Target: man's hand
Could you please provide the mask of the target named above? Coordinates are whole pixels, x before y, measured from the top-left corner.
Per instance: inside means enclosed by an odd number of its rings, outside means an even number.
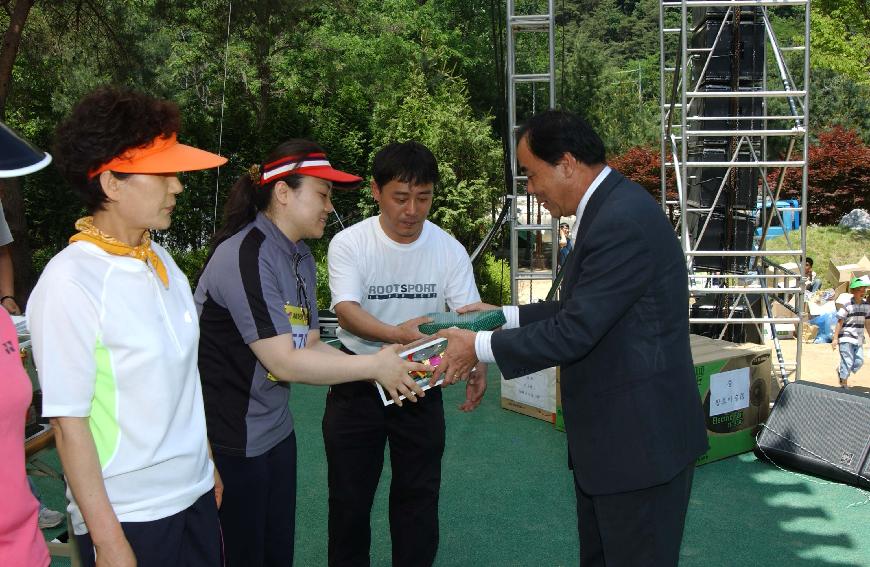
[[[487,387],[487,365],[481,362],[476,365],[468,379],[466,385],[466,401],[457,408],[464,412],[471,412],[479,406],[486,391]]]
[[[446,338],[448,342],[446,351],[442,355],[440,362],[429,383],[435,384],[441,377],[444,381],[444,385],[449,385],[468,378],[472,369],[479,363],[474,347],[476,332],[455,328],[440,330],[435,336]]]
[[[461,314],[472,312],[494,310],[501,309],[501,307],[489,304],[482,302],[477,302],[463,306],[456,309],[456,313]]]
[[[214,488],[216,504],[217,508],[219,509],[222,503],[222,498],[224,490],[224,486],[220,475],[217,468],[213,462],[214,468]]]
[[[6,296],[2,301],[2,305],[10,315],[21,315],[21,310],[14,298],[10,296]]]
[[[402,405],[400,398],[403,394],[409,401],[416,402],[418,397],[424,397],[425,393],[417,382],[410,376],[409,372],[428,372],[432,368],[421,363],[409,361],[397,356],[403,349],[402,345],[392,345],[384,348],[375,355],[377,360],[374,378],[384,389],[398,406]]]
[[[392,342],[399,344],[407,344],[427,336],[419,331],[419,326],[423,324],[432,322],[431,317],[420,316],[396,325],[397,333]]]

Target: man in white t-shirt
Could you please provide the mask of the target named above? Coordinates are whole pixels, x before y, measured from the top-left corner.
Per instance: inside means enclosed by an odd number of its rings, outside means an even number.
[[[427,219],[439,173],[434,155],[420,143],[412,141],[387,145],[374,156],[372,192],[381,212],[337,234],[330,243],[328,257],[332,307],[338,316],[342,349],[353,354],[375,353],[386,343],[406,344],[424,336],[417,327],[429,320],[425,314],[453,309],[480,300],[468,254],[458,241]],[[359,381],[330,387],[322,426],[329,470],[329,566],[369,566],[371,508],[383,465],[385,444],[389,440],[392,475],[389,509],[392,543],[392,563],[395,567],[432,565],[438,548],[438,504],[442,457],[445,441],[444,414],[440,387],[431,389],[415,404],[384,406],[374,385]],[[486,367],[480,365],[467,383],[467,399],[459,408],[469,412],[478,406],[486,388]]]

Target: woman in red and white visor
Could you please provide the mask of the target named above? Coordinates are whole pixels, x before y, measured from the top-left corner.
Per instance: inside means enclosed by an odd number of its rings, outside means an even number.
[[[84,202],[90,215],[79,220],[69,245],[49,262],[31,295],[27,310],[34,355],[43,392],[43,415],[50,417],[68,486],[69,510],[84,566],[221,566],[220,530],[217,512],[221,489],[209,454],[200,382],[197,369],[198,329],[195,307],[187,278],[163,248],[150,240],[150,230],[169,228],[177,195],[183,190],[175,172],[213,168],[226,162],[223,157],[178,143],[179,111],[173,103],[126,90],[102,88],[81,99],[57,130],[53,152],[58,169]]]
[[[426,368],[398,358],[398,347],[385,349],[374,356],[349,356],[319,341],[315,262],[304,239],[321,238],[332,209],[331,196],[332,189],[355,189],[362,178],[333,169],[321,147],[307,140],[291,140],[277,147],[260,167],[254,167],[237,181],[229,194],[223,227],[219,230],[195,293],[201,328],[199,360],[210,443],[226,490],[220,512],[228,567],[291,566],[294,549],[296,487],[296,435],[289,407],[290,381],[326,385],[359,380],[377,380],[398,403],[400,394],[413,401],[423,393],[407,372]]]

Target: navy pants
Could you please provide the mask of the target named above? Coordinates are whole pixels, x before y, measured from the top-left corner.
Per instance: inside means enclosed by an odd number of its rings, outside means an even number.
[[[293,564],[295,528],[297,450],[295,431],[290,436],[262,455],[255,457],[230,456],[214,453],[214,459],[224,484],[224,493],[220,513],[227,567],[289,567]]]
[[[210,490],[188,508],[171,516],[158,520],[146,522],[122,522],[121,527],[136,557],[138,567],[218,567],[222,565],[221,556],[221,537],[214,491]],[[83,567],[96,567],[94,546],[89,533],[75,536],[79,547]]]
[[[672,479],[663,484],[629,492],[594,496],[584,493],[575,479],[580,547],[580,567],[677,567],[695,465],[693,461]]]
[[[437,387],[426,391],[426,395],[416,403],[405,401],[402,407],[384,406],[375,386],[364,381],[331,386],[322,424],[328,467],[329,503],[328,533],[328,562],[331,567],[364,567],[370,565],[370,513],[383,466],[385,446],[389,441],[392,476],[389,499],[389,515],[392,544],[392,566],[397,567],[428,567],[434,563],[439,539],[438,506],[441,476],[441,463],[445,442],[445,425],[441,389]]]

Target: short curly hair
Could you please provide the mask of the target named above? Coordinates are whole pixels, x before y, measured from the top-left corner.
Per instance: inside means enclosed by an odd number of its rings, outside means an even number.
[[[174,102],[158,99],[129,89],[108,86],[99,88],[82,98],[73,108],[70,114],[56,129],[52,150],[56,167],[79,195],[90,213],[102,209],[107,200],[98,177],[89,180],[88,173],[130,149],[142,146],[159,136],[168,136],[178,132],[180,125],[179,109]],[[119,177],[126,175],[112,172]]]

